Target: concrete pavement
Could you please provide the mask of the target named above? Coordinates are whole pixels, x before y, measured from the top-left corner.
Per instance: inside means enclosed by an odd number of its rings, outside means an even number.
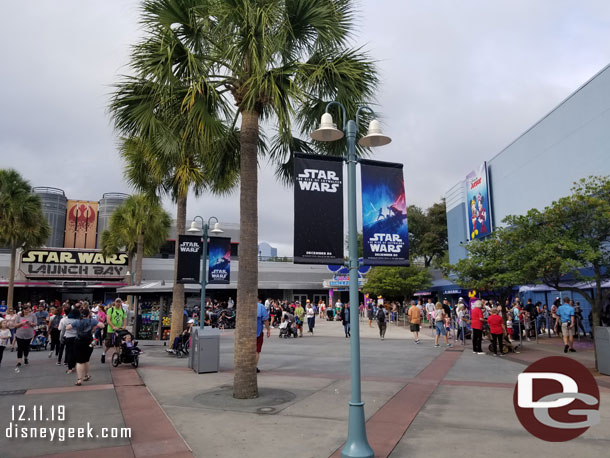
[[[15,354],[7,353],[0,371],[0,390],[25,390],[26,394],[6,394],[0,397],[1,426],[3,434],[13,405],[39,405],[64,404],[70,415],[64,425],[79,425],[88,421],[95,426],[132,427],[132,438],[99,440],[70,439],[60,444],[41,439],[15,440],[0,436],[0,456],[129,456],[262,457],[337,457],[346,438],[348,402],[350,395],[349,366],[349,339],[344,338],[341,323],[317,320],[314,336],[279,340],[277,329],[264,343],[258,380],[260,396],[257,400],[237,401],[231,395],[233,360],[233,330],[221,334],[221,372],[214,374],[196,374],[187,368],[187,361],[168,354],[158,342],[145,347],[138,370],[122,366],[110,371],[108,365],[99,365],[99,349],[94,353],[91,391],[74,388],[74,376],[68,376],[42,353],[33,354],[30,365],[17,375],[13,370]],[[553,444],[540,441],[526,432],[517,420],[512,405],[512,395],[517,376],[530,362],[545,356],[563,354],[559,339],[526,343],[522,353],[503,358],[472,354],[469,340],[464,350],[459,343],[452,349],[434,348],[430,329],[423,328],[420,345],[414,345],[408,328],[388,324],[385,341],[379,341],[377,327],[369,328],[367,320],[361,326],[362,388],[369,440],[377,456],[408,457],[450,455],[474,457],[489,455],[488,440],[498,444],[494,449],[499,457],[530,453],[534,450],[557,457],[570,456],[577,450],[581,456],[606,456],[610,450],[610,439],[603,424],[610,424],[610,377],[597,377],[601,390],[601,425],[593,428],[579,438],[566,444]],[[591,367],[591,346],[583,341],[580,352],[568,355]],[[471,444],[482,444],[473,449]]]

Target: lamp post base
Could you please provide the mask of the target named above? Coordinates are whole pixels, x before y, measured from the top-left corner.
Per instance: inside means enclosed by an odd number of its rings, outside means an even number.
[[[374,458],[374,453],[367,440],[365,423],[364,406],[363,402],[358,403],[350,402],[349,407],[348,432],[348,436],[346,444],[342,450],[341,455],[344,458]]]

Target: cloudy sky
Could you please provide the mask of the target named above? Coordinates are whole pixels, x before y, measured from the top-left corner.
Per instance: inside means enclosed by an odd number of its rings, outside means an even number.
[[[375,151],[375,159],[405,163],[407,203],[427,207],[482,161],[492,157],[610,62],[610,3],[606,0],[417,0],[360,0],[356,44],[364,46],[378,62],[382,80],[377,99],[385,130],[394,142]],[[0,23],[3,65],[0,74],[0,167],[14,167],[35,186],[61,187],[71,199],[99,200],[103,192],[131,192],[122,177],[122,166],[106,107],[117,75],[125,72],[130,46],[138,39],[138,0],[30,0],[4,3]],[[293,210],[291,190],[275,182],[271,168],[262,163],[259,183],[259,238],[278,247],[281,255],[292,255]],[[189,201],[188,215],[215,215],[222,221],[239,222],[238,192],[223,200],[209,195]]]

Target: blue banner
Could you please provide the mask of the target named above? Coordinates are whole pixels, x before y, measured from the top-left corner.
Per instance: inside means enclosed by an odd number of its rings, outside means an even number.
[[[230,284],[230,268],[231,246],[231,239],[222,237],[210,237],[209,248],[209,258],[208,281],[209,284]]]
[[[363,264],[370,265],[409,266],[409,244],[405,194],[402,164],[389,163],[365,160],[361,160],[362,204],[363,234]]]
[[[469,240],[480,238],[490,234],[492,230],[489,197],[489,189],[487,179],[487,172],[485,161],[479,168],[479,169],[468,174],[466,178],[466,207],[468,226],[468,236]]]

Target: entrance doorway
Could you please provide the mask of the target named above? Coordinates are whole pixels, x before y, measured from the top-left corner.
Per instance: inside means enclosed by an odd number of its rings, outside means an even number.
[[[328,305],[328,296],[326,295],[314,295],[314,304],[316,305],[320,302],[318,301],[323,301],[324,303]]]
[[[298,301],[304,306],[308,297],[306,296],[308,295],[293,295],[293,301]]]

